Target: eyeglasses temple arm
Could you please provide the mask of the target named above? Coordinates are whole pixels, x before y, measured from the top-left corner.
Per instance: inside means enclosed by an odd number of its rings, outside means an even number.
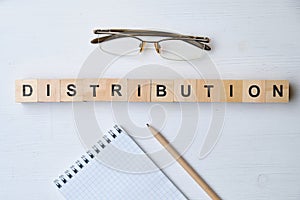
[[[136,36],[140,35],[149,36],[161,36],[183,38],[188,38],[198,40],[202,42],[209,43],[210,41],[210,39],[208,37],[196,36],[183,35],[175,33],[160,31],[142,30],[124,29],[98,29],[93,31],[96,34],[106,34],[113,33],[117,34],[120,33],[129,34],[133,34]]]

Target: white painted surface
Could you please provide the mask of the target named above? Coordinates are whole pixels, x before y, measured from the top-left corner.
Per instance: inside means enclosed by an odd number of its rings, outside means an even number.
[[[171,30],[184,33],[206,35],[212,37],[214,50],[210,54],[223,78],[242,79],[289,79],[292,89],[292,96],[289,104],[227,104],[225,122],[221,138],[212,153],[202,161],[198,159],[200,148],[194,144],[186,156],[193,165],[217,192],[225,199],[300,199],[300,142],[299,107],[300,47],[300,5],[298,1],[228,1],[130,1],[102,1],[26,1],[0,1],[0,50],[1,81],[0,88],[1,94],[0,117],[1,122],[0,141],[0,154],[1,158],[0,173],[0,199],[63,199],[51,182],[79,156],[83,149],[77,136],[71,104],[64,103],[54,104],[14,104],[14,80],[25,78],[53,78],[76,77],[83,62],[95,47],[88,43],[93,36],[91,30],[97,27],[154,28]],[[201,107],[204,116],[210,112],[204,103]]]

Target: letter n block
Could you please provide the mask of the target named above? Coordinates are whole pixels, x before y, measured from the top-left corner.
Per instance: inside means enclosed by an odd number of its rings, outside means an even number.
[[[140,79],[142,80],[135,79],[133,80],[128,80],[127,83],[128,91],[127,89],[128,101],[131,102],[150,102],[151,86],[151,80],[146,80]]]
[[[187,80],[178,79],[174,80],[174,101],[177,102],[196,102],[197,99],[196,94],[196,80],[189,79]]]
[[[51,79],[45,79],[41,80],[38,80],[38,102],[60,102],[60,80],[56,79],[51,80]]]
[[[151,85],[151,102],[173,102],[174,95],[173,84],[173,80],[152,80]]]
[[[243,102],[264,103],[262,102],[265,102],[265,80],[243,80]]]
[[[287,80],[266,80],[266,102],[279,102],[284,103],[289,102],[289,81]]]
[[[15,101],[18,102],[38,102],[37,79],[33,79],[31,80],[16,80],[15,83]]]

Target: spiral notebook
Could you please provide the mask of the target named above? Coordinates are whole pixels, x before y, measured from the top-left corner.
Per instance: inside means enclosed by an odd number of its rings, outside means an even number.
[[[54,180],[55,184],[65,198],[72,200],[101,200],[105,199],[116,200],[124,199],[129,200],[133,199],[137,200],[141,199],[145,200],[178,199],[178,200],[187,199],[184,195],[161,170],[155,170],[151,172],[143,173],[132,173],[118,170],[105,165],[95,158],[101,156],[108,157],[113,155],[113,161],[124,160],[124,156],[120,157],[117,153],[112,153],[111,147],[113,146],[128,152],[135,153],[144,154],[143,150],[138,145],[123,129],[116,125],[103,136],[101,140],[97,141],[90,151],[89,151],[78,160],[62,175],[58,179]],[[125,161],[123,165],[134,165],[134,163]],[[157,167],[154,162],[148,157],[150,163]]]

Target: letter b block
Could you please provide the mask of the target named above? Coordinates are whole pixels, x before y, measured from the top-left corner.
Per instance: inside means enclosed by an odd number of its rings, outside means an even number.
[[[173,80],[152,80],[151,87],[151,102],[173,102],[174,93],[173,88]]]

